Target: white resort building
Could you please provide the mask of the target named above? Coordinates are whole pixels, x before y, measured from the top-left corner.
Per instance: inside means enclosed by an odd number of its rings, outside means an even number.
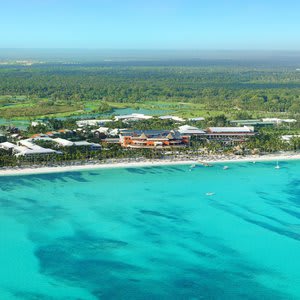
[[[125,122],[132,121],[136,121],[147,120],[153,118],[153,116],[145,115],[146,114],[135,113],[131,113],[133,114],[123,115],[115,116],[115,121],[121,121]]]
[[[206,119],[202,117],[193,117],[195,118],[190,118],[187,120],[194,122],[200,121],[204,121]]]
[[[180,126],[178,130],[182,135],[195,136],[203,136],[205,135],[205,131],[196,127],[188,125],[182,125],[184,126]]]
[[[26,157],[33,156],[42,156],[54,154],[61,154],[61,152],[51,149],[41,147],[35,144],[30,140],[21,140],[18,145],[11,143],[7,142],[3,143],[0,144],[0,148],[10,151],[17,156],[22,156]]]
[[[254,128],[249,126],[246,126],[242,127],[211,127],[207,128],[205,136],[208,140],[214,140],[227,143],[233,143],[242,142],[246,141],[249,137],[255,136]]]
[[[93,126],[97,126],[106,125],[104,124],[108,123],[113,121],[109,119],[104,119],[98,120],[93,119],[89,120],[82,120],[76,121],[77,126],[80,127]]]
[[[62,138],[56,138],[51,140],[59,145],[59,146],[64,147],[73,147],[71,146],[80,147],[88,147],[93,150],[100,150],[101,148],[100,144],[92,143],[90,143],[86,141],[77,141],[73,142]]]

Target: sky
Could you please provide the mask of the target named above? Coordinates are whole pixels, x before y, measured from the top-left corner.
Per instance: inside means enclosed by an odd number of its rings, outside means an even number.
[[[99,49],[172,49],[187,50],[191,49],[208,50],[212,49],[233,50],[300,50],[300,0],[295,0],[0,0],[0,48],[76,48]]]

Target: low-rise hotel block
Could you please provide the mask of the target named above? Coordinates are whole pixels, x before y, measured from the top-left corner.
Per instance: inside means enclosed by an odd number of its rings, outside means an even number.
[[[182,136],[178,131],[174,131],[162,130],[163,131],[155,130],[148,130],[144,131],[130,131],[124,132],[120,134],[120,143],[122,147],[131,148],[165,148],[184,147],[188,146],[190,141],[188,136]]]
[[[11,143],[7,142],[3,143],[0,144],[0,148],[9,151],[13,154],[18,157],[24,157],[43,156],[47,156],[55,154],[61,154],[61,152],[46,148],[41,147],[35,144],[30,140],[21,140],[18,145]]]
[[[207,140],[213,140],[225,143],[232,144],[246,141],[249,137],[255,136],[254,128],[245,126],[243,127],[211,127],[207,128],[205,136]]]

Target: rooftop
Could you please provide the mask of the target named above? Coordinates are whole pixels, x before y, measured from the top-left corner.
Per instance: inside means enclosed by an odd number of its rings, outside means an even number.
[[[60,138],[56,138],[51,140],[53,140],[53,141],[63,146],[73,146],[73,142],[70,141],[65,139]]]
[[[250,133],[254,131],[250,128],[246,126],[242,127],[209,127],[207,130],[208,132],[213,133]]]
[[[181,134],[204,134],[205,132],[203,130],[196,127],[187,125],[182,125],[184,126],[180,126],[178,130]]]
[[[2,142],[4,143],[0,143],[0,148],[8,149],[12,149],[18,146],[14,144],[9,142]]]
[[[168,138],[166,139],[175,138],[181,138],[181,134],[177,131],[171,130],[142,130],[128,131],[130,130],[119,133],[121,134],[119,135],[123,137],[125,136],[129,136],[137,138],[145,139],[148,138],[148,139],[155,138]],[[172,136],[169,135],[171,134]]]
[[[186,121],[182,118],[175,116],[169,115],[165,115],[167,116],[163,116],[159,117],[160,119],[165,120],[171,120],[179,122],[183,122]]]
[[[123,115],[115,116],[115,120],[145,120],[153,118],[153,117],[148,115],[137,113],[131,113],[133,114]]]
[[[202,121],[206,119],[202,117],[193,117],[195,118],[190,118],[187,120],[192,121]]]
[[[77,126],[81,127],[86,126],[95,126],[103,124],[110,122],[112,122],[112,120],[108,119],[92,119],[88,120],[82,120],[76,121]]]

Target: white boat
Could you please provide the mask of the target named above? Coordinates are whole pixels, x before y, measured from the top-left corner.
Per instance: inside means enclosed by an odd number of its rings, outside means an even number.
[[[276,163],[275,169],[280,169],[280,167],[278,162],[277,160],[277,165]]]
[[[223,169],[224,170],[226,170],[230,168],[228,166],[224,166]]]
[[[208,192],[207,191],[206,196],[213,196],[215,194],[212,192]]]

